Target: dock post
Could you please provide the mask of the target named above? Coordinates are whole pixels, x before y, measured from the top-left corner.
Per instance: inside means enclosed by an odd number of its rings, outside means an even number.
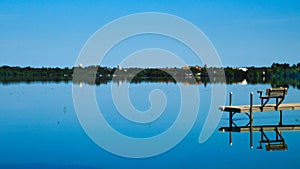
[[[252,113],[253,109],[253,92],[251,92],[250,95],[250,148],[253,148],[253,111]]]
[[[280,120],[279,125],[282,126],[282,110],[280,110]]]
[[[230,129],[229,135],[230,133],[229,140],[230,146],[232,146],[232,130],[231,132],[232,128],[232,124],[233,120],[232,122],[233,114],[231,110],[229,113],[229,123],[231,124],[229,124],[231,131]],[[229,106],[232,106],[232,92],[230,92],[229,102]]]
[[[230,95],[229,106],[232,106],[232,92],[230,92]]]
[[[230,128],[232,128],[233,118],[233,113],[231,110],[229,113],[229,124]],[[230,92],[230,95],[229,106],[232,106],[232,92]]]

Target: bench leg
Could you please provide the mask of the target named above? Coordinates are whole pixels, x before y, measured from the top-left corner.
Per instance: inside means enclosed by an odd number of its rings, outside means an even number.
[[[276,107],[275,108],[277,112],[278,109],[278,98],[276,98]]]
[[[269,99],[268,97],[265,102],[264,99],[261,99],[261,109],[260,107],[261,111],[263,111],[263,107],[268,103]]]
[[[277,97],[276,100],[276,110],[278,110],[278,106],[283,102],[284,98],[280,98],[280,101]]]

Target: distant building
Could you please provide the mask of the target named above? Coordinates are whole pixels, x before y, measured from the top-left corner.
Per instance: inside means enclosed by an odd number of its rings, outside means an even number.
[[[118,65],[117,68],[118,70],[122,70],[122,69],[121,65]]]
[[[195,67],[196,69],[201,70],[203,68],[200,66],[196,65]]]
[[[184,68],[182,69],[187,70],[191,68],[187,65],[186,65],[182,67]]]
[[[241,71],[247,72],[248,69],[246,68],[238,68],[238,70],[243,70]]]
[[[188,66],[182,67],[185,69],[194,68],[198,70],[201,70],[203,68],[201,66],[198,65],[189,67]]]

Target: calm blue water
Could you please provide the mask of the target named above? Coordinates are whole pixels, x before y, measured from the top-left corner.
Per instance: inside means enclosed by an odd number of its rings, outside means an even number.
[[[116,156],[102,149],[91,140],[84,131],[77,118],[72,99],[72,83],[21,83],[17,84],[0,84],[1,99],[0,104],[0,168],[104,168],[221,168],[298,168],[300,151],[300,132],[282,132],[288,145],[289,151],[268,152],[256,149],[260,137],[259,133],[254,133],[254,149],[249,149],[249,133],[233,133],[233,146],[229,146],[229,133],[222,133],[216,130],[210,138],[203,144],[198,143],[198,139],[211,102],[211,85],[222,85],[218,84],[199,85],[200,103],[199,113],[194,126],[184,140],[171,150],[154,157],[139,159],[133,159]],[[145,111],[151,106],[148,100],[149,93],[154,89],[162,90],[168,100],[163,115],[155,121],[149,124],[135,124],[124,119],[118,112],[114,105],[111,95],[111,84],[103,84],[95,87],[97,102],[104,116],[112,127],[125,135],[142,138],[154,136],[161,133],[170,127],[176,118],[180,107],[180,92],[176,84],[170,83],[141,83],[131,84],[129,90],[132,103],[138,110]],[[227,92],[233,91],[233,104],[249,104],[249,92],[272,87],[269,85],[236,85],[227,85]],[[278,124],[278,113],[259,113],[254,115],[255,124]],[[285,123],[300,124],[300,111],[288,111],[283,117]],[[300,90],[290,88],[285,102],[300,102]],[[224,113],[217,128],[228,125],[228,114]],[[242,124],[247,122],[246,116],[237,115],[235,118],[236,122]],[[255,103],[259,101],[255,92]]]

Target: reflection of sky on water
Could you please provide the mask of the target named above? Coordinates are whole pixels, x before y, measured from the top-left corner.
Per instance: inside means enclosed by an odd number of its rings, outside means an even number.
[[[221,133],[216,130],[210,139],[202,144],[198,144],[198,138],[210,105],[210,84],[206,88],[202,85],[199,86],[200,94],[200,108],[197,121],[187,137],[173,149],[159,156],[145,159],[129,159],[115,156],[101,149],[89,139],[80,126],[73,108],[71,84],[44,84],[35,83],[31,84],[21,84],[1,85],[0,90],[1,95],[0,110],[0,168],[18,168],[18,164],[28,164],[29,168],[41,164],[50,168],[66,168],[71,165],[81,168],[85,166],[93,166],[99,168],[213,168],[261,168],[265,167],[280,168],[296,168],[300,148],[298,144],[300,137],[300,132],[282,132],[290,150],[283,152],[270,152],[249,148],[249,133],[233,133],[233,146],[229,146],[228,133]],[[163,116],[150,124],[136,124],[128,122],[119,115],[114,107],[110,94],[110,84],[96,86],[97,99],[101,109],[110,124],[119,131],[134,137],[149,137],[160,133],[169,127],[177,116],[180,100],[179,91],[175,84],[155,83],[130,84],[130,96],[133,106],[142,111],[149,108],[148,95],[151,90],[160,89],[165,92],[168,102]],[[249,103],[249,92],[254,92],[259,89],[265,89],[271,85],[228,85],[228,92],[233,91],[233,105]],[[254,124],[278,124],[278,113],[254,113]],[[300,116],[299,111],[284,112],[283,122],[300,124]],[[300,90],[290,88],[285,102],[299,102]],[[228,126],[228,114],[224,113],[220,122],[219,126]],[[248,121],[246,116],[235,116],[237,122],[242,124]],[[254,147],[258,146],[259,133],[254,133]],[[258,96],[254,93],[255,103],[259,103]]]

